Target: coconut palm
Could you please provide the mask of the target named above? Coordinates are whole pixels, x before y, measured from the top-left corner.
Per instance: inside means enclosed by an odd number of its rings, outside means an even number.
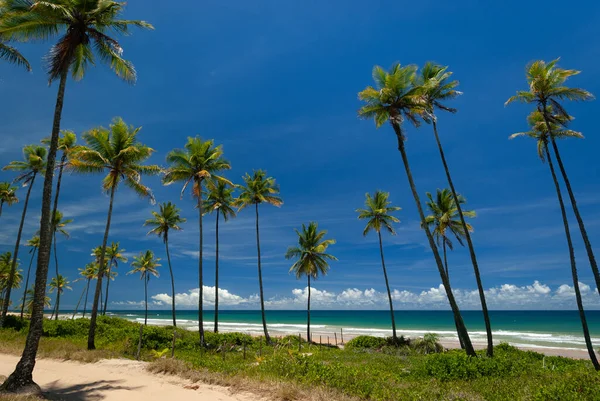
[[[62,275],[58,275],[58,276],[52,279],[49,285],[49,293],[56,291],[57,294],[56,301],[53,313],[56,317],[56,320],[58,320],[59,309],[60,303],[60,297],[65,290],[71,290],[73,289],[69,286],[70,282]]]
[[[154,199],[151,190],[140,183],[142,174],[155,175],[161,171],[157,165],[142,165],[155,150],[142,144],[136,139],[141,128],[136,128],[129,126],[120,118],[115,118],[109,129],[102,127],[93,129],[83,134],[87,146],[79,146],[72,151],[69,169],[81,173],[107,173],[102,182],[102,189],[106,192],[110,193],[110,197],[107,220],[99,260],[99,266],[105,267],[107,244],[111,221],[115,194],[118,187],[122,183],[133,190],[142,198],[148,198],[154,203]],[[101,269],[98,276],[91,315],[90,328],[88,340],[88,349],[95,349],[95,336],[96,322],[102,287],[102,280],[105,269]]]
[[[84,319],[87,309],[87,304],[89,288],[91,280],[97,279],[99,270],[97,262],[91,262],[86,265],[85,268],[79,268],[79,275],[82,276],[74,281],[86,280],[86,285],[84,288],[80,297],[80,302],[85,292],[85,297],[83,313],[83,317]],[[77,312],[79,305],[79,301],[73,314],[73,319]]]
[[[203,313],[203,216],[202,192],[205,180],[210,179],[232,183],[217,174],[221,171],[231,169],[230,163],[223,158],[223,151],[221,146],[214,146],[214,140],[203,141],[200,137],[193,138],[189,137],[184,149],[174,149],[167,156],[167,161],[170,165],[166,171],[163,182],[166,186],[178,182],[184,183],[181,193],[181,197],[189,184],[193,184],[193,194],[196,198],[199,215],[199,263],[198,267],[199,273],[199,331],[201,347],[205,344]]]
[[[23,278],[21,274],[21,270],[18,268],[19,264],[17,261],[16,266],[14,273],[12,272],[13,258],[11,252],[6,252],[0,255],[0,299],[5,299],[2,297],[8,290],[10,285],[11,289],[19,289]]]
[[[40,244],[36,277],[36,300],[25,350],[14,372],[1,387],[3,391],[14,392],[30,386],[39,391],[32,378],[32,373],[39,343],[42,333],[43,308],[51,244],[51,204],[54,170],[66,84],[69,72],[75,81],[83,78],[88,68],[95,64],[95,53],[102,62],[107,63],[116,75],[128,82],[133,83],[136,79],[136,73],[132,63],[122,58],[123,50],[117,40],[109,35],[114,34],[128,34],[131,26],[152,29],[151,25],[143,21],[127,20],[121,19],[125,4],[108,0],[3,0],[0,4],[0,36],[5,39],[24,42],[48,39],[58,37],[58,41],[51,49],[47,58],[47,71],[50,82],[59,81],[48,155],[48,167],[46,171],[43,190],[40,231]]]
[[[424,354],[436,353],[440,353],[444,350],[443,346],[439,342],[439,336],[434,333],[425,333],[424,337],[416,340],[413,347],[416,350]]]
[[[25,292],[29,291],[29,281],[31,269],[37,250],[39,247],[40,238],[36,235],[31,239],[27,241],[27,246],[32,248],[28,251],[31,255],[30,261],[27,273],[25,287]],[[23,317],[25,306],[25,296],[23,296],[23,300],[21,309],[20,318],[23,319]]]
[[[289,270],[295,274],[298,280],[303,276],[307,276],[307,341],[311,343],[310,324],[311,277],[315,280],[321,275],[326,275],[329,269],[329,261],[337,261],[336,257],[330,254],[326,253],[329,246],[335,244],[335,240],[331,239],[324,239],[327,231],[318,229],[318,224],[315,222],[310,222],[308,226],[302,224],[302,230],[295,230],[298,236],[298,246],[288,248],[285,257],[288,259],[297,259]]]
[[[141,252],[138,256],[134,257],[134,261],[130,265],[135,268],[126,274],[131,274],[140,273],[140,279],[144,280],[145,304],[145,321],[144,325],[147,325],[148,307],[147,286],[151,276],[160,277],[157,268],[161,266],[158,262],[161,258],[155,258],[153,252],[148,249],[145,253]]]
[[[373,70],[373,78],[375,82],[375,87],[369,86],[358,94],[360,100],[366,103],[358,112],[360,118],[373,118],[377,128],[389,121],[395,133],[410,187],[416,204],[422,226],[423,226],[430,246],[455,319],[458,323],[458,335],[464,343],[467,354],[474,356],[475,352],[448,280],[445,274],[443,263],[433,237],[428,227],[425,223],[425,217],[416,186],[412,174],[405,147],[405,133],[402,123],[407,120],[417,127],[420,123],[418,117],[425,114],[424,100],[420,93],[419,87],[415,85],[417,67],[411,65],[405,66],[395,63],[388,72],[376,65]]]
[[[125,249],[120,249],[120,242],[112,242],[110,246],[107,247],[106,252],[106,259],[108,259],[107,271],[106,273],[107,279],[104,306],[102,313],[102,315],[105,315],[107,310],[109,291],[109,286],[110,282],[116,278],[117,274],[113,269],[118,268],[118,262],[127,263],[128,259],[123,254],[125,251]]]
[[[574,289],[585,341],[590,358],[596,370],[600,370],[600,365],[595,354],[589,330],[582,300],[574,251],[568,220],[560,186],[555,171],[548,144],[551,140],[550,137],[561,138],[584,138],[581,133],[562,128],[567,122],[565,117],[561,115],[552,114],[552,109],[546,111],[552,116],[551,119],[546,119],[541,112],[535,111],[529,115],[528,122],[531,127],[530,131],[517,133],[510,136],[510,138],[523,137],[531,137],[537,141],[537,150],[538,156],[543,163],[547,161],[555,187],[560,207],[569,252]],[[555,121],[548,125],[546,121]],[[569,115],[568,119],[572,119]]]
[[[238,211],[251,205],[255,205],[257,250],[258,258],[258,272],[261,308],[263,329],[267,343],[271,342],[269,334],[267,329],[264,302],[264,295],[262,277],[261,254],[260,247],[259,224],[259,204],[266,203],[279,207],[284,203],[279,196],[279,188],[273,177],[267,177],[266,171],[262,170],[255,170],[252,176],[247,173],[243,178],[244,185],[239,187],[241,191],[239,197],[235,200],[234,205],[238,207]]]
[[[390,206],[391,202],[388,200],[389,196],[389,192],[376,191],[372,196],[368,193],[365,194],[365,209],[356,209],[359,214],[358,218],[368,220],[367,224],[362,234],[366,236],[369,232],[374,231],[378,234],[380,252],[383,271],[388,297],[390,308],[393,338],[394,343],[398,343],[393,305],[384,257],[382,242],[381,230],[384,229],[392,235],[397,235],[393,227],[393,223],[398,223],[401,221],[391,214],[402,209],[400,207]]]
[[[25,305],[27,313],[31,315],[32,314],[35,294],[35,292],[34,288],[29,288],[23,296],[22,301]],[[43,304],[44,308],[46,308],[51,306],[51,301],[50,297],[46,296],[45,295]]]
[[[529,87],[528,91],[517,91],[516,95],[509,98],[505,105],[518,101],[535,105],[545,124],[549,142],[552,146],[556,160],[562,175],[583,240],[595,280],[598,293],[600,296],[600,273],[584,223],[578,208],[574,194],[560,154],[556,139],[571,137],[563,134],[555,134],[554,131],[565,131],[566,126],[572,119],[560,102],[565,101],[584,101],[591,100],[595,97],[584,89],[565,86],[567,79],[580,73],[576,70],[567,70],[557,66],[559,58],[547,63],[541,59],[530,63],[526,68],[526,76]]]
[[[234,200],[233,192],[236,188],[222,181],[216,181],[208,180],[207,185],[209,191],[203,206],[207,213],[211,213],[216,212],[216,217],[215,221],[216,227],[216,244],[215,267],[215,313],[214,332],[218,333],[219,292],[219,218],[221,214],[226,222],[237,215],[233,208]]]
[[[16,270],[16,266],[22,233],[27,212],[31,192],[36,178],[39,173],[43,173],[46,166],[46,159],[47,151],[44,147],[37,145],[29,145],[23,148],[23,161],[13,161],[2,169],[7,170],[16,171],[20,173],[18,177],[13,181],[17,182],[21,182],[23,186],[29,186],[24,203],[23,210],[16,240],[14,253],[13,264],[6,291],[4,295],[4,301],[2,307],[2,313],[0,317],[0,327],[1,327],[8,311],[8,307],[10,300],[12,285],[12,281]]]
[[[18,203],[19,199],[16,195],[17,187],[13,186],[10,182],[0,182],[0,217],[5,203],[9,206],[11,206],[15,203]]]
[[[27,69],[27,71],[31,71],[31,67],[27,59],[15,48],[9,45],[4,41],[0,37],[0,59],[7,61],[7,62],[21,66]]]
[[[476,280],[485,323],[487,338],[487,353],[488,357],[493,357],[493,341],[491,324],[486,299],[476,255],[470,233],[461,207],[461,203],[453,182],[442,145],[438,134],[436,110],[446,111],[452,113],[457,113],[456,109],[443,104],[444,101],[453,99],[462,94],[457,89],[459,82],[455,80],[450,81],[452,74],[446,67],[427,62],[420,71],[417,81],[420,96],[423,102],[424,111],[421,115],[425,121],[432,124],[434,134],[447,179],[457,210],[460,223],[463,227],[464,236],[467,243]]]
[[[62,234],[65,238],[69,238],[70,234],[66,231],[65,227],[69,224],[73,222],[73,219],[65,219],[63,215],[60,211],[56,210],[52,215],[52,219],[54,255],[55,260],[56,274],[55,278],[59,278],[59,267],[58,260],[57,247],[56,234],[58,233]],[[58,315],[55,315],[55,320],[58,320]],[[57,292],[57,298],[61,295]]]
[[[179,225],[186,222],[186,219],[180,216],[180,209],[170,202],[160,204],[159,208],[160,212],[152,212],[153,218],[145,221],[144,226],[149,226],[153,227],[148,233],[148,235],[153,234],[158,235],[158,237],[162,239],[165,245],[171,280],[172,294],[172,314],[173,326],[176,327],[176,316],[175,293],[174,277],[171,263],[168,240],[170,230],[180,231],[182,229]]]

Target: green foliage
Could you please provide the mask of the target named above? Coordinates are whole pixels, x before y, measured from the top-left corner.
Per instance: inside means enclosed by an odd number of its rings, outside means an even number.
[[[378,349],[384,346],[388,343],[386,339],[381,337],[368,336],[358,336],[349,341],[345,346],[346,348],[351,349],[369,348],[370,349]]]

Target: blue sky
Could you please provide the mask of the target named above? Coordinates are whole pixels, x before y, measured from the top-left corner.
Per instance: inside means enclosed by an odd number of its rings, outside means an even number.
[[[584,71],[569,83],[600,94],[598,75],[600,5],[587,0],[578,7],[566,7],[558,1],[547,1],[543,8],[527,2],[510,1],[483,5],[475,0],[443,5],[429,0],[408,4],[373,2],[367,8],[364,2],[212,1],[171,9],[156,1],[129,1],[125,17],[148,20],[157,28],[151,32],[138,31],[122,40],[125,56],[135,63],[140,78],[134,87],[120,81],[104,65],[93,68],[82,82],[68,81],[62,127],[80,133],[121,116],[130,124],[143,127],[139,139],[157,150],[150,162],[163,165],[168,150],[183,146],[188,136],[216,139],[234,168],[226,176],[239,183],[243,174],[262,167],[278,180],[285,203],[281,209],[261,205],[261,231],[265,292],[271,308],[303,307],[305,283],[288,274],[290,264],[282,255],[296,240],[293,228],[314,219],[339,242],[330,249],[340,260],[332,265],[330,274],[316,283],[316,308],[385,307],[384,288],[376,236],[362,237],[363,222],[357,221],[355,209],[362,206],[365,193],[380,189],[391,192],[391,200],[401,208],[397,237],[383,237],[390,279],[399,308],[445,308],[439,293],[440,280],[418,218],[391,127],[376,130],[372,121],[359,121],[357,92],[371,83],[371,69],[376,63],[387,68],[395,61],[420,65],[429,60],[449,65],[465,94],[451,104],[460,112],[439,117],[439,129],[458,190],[467,197],[469,207],[476,210],[474,241],[493,309],[574,308],[574,300],[567,285],[572,284],[563,229],[548,168],[537,159],[535,143],[526,139],[508,141],[509,134],[526,129],[525,117],[532,108],[526,105],[502,106],[509,96],[526,86],[524,68],[530,60],[562,57],[561,66]],[[0,65],[0,86],[2,106],[0,164],[19,158],[21,147],[49,135],[57,87],[48,87],[42,59],[50,44],[21,45],[35,68],[31,75],[6,64]],[[62,272],[71,280],[90,259],[90,249],[101,242],[109,198],[100,192],[100,176],[65,176],[59,209],[74,220],[71,239],[58,241]],[[598,101],[566,106],[576,119],[571,128],[584,132],[585,140],[559,143],[596,253],[600,234],[598,164],[594,151],[600,144],[594,125]],[[238,218],[221,226],[221,283],[227,308],[255,308],[258,289],[253,213],[243,210]],[[178,298],[182,307],[194,305],[197,298],[197,214],[188,195],[179,200],[179,186],[162,187],[158,178],[144,178],[160,201],[175,200],[189,223],[171,237]],[[148,237],[142,223],[155,208],[123,187],[118,192],[110,240],[119,241],[129,256],[151,248],[164,259],[164,248],[159,239]],[[417,128],[408,127],[408,155],[420,194],[447,186],[430,127]],[[464,308],[478,308],[468,252],[457,248],[450,256],[451,278]],[[126,274],[130,266],[119,266],[119,278],[111,285],[112,308],[138,307],[143,297],[142,281]],[[600,308],[575,219],[571,220],[582,282],[588,285],[586,301],[590,308]],[[7,209],[1,218],[0,251],[12,250],[22,203]],[[206,286],[214,285],[214,218],[205,218]],[[36,183],[23,239],[29,238],[38,226],[42,184]],[[156,308],[170,288],[165,257],[162,278],[149,282]],[[63,298],[64,308],[75,305],[83,284],[78,283]],[[543,21],[562,21],[560,32],[540,31]],[[19,255],[25,267],[29,257],[25,247]],[[0,180],[12,180],[14,174],[0,171]]]

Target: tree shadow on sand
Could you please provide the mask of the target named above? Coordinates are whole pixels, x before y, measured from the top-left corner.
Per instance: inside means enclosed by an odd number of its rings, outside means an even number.
[[[49,400],[80,401],[100,401],[107,397],[106,393],[117,390],[135,390],[141,387],[124,386],[119,384],[124,380],[98,380],[91,382],[68,386],[61,385],[58,380],[47,385],[43,386],[43,393],[45,398]]]

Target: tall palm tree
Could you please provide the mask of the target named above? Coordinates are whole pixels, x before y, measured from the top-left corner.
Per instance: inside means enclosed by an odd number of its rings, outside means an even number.
[[[369,86],[358,94],[359,99],[367,103],[357,112],[360,118],[373,118],[377,128],[381,127],[384,123],[389,122],[394,130],[398,143],[398,149],[401,154],[407,177],[418,211],[421,224],[424,228],[431,249],[455,319],[458,323],[459,328],[457,333],[465,345],[466,353],[472,356],[476,355],[450,285],[445,273],[443,264],[433,237],[425,222],[425,217],[410,167],[405,147],[405,134],[402,124],[406,119],[416,126],[420,125],[418,117],[424,115],[424,102],[422,96],[419,96],[419,88],[415,85],[417,67],[412,65],[402,66],[396,62],[388,72],[379,66],[375,66],[372,73],[375,83],[375,87]]]
[[[140,278],[144,281],[145,303],[145,321],[144,325],[147,325],[148,307],[147,286],[151,276],[159,277],[159,274],[156,268],[161,266],[158,262],[161,258],[155,258],[153,253],[148,249],[145,253],[141,252],[138,256],[134,257],[134,261],[130,265],[135,268],[127,273],[129,274],[140,273],[141,277]]]
[[[216,181],[208,180],[207,185],[209,191],[203,206],[207,213],[212,213],[216,211],[216,217],[215,221],[216,227],[216,245],[215,268],[215,313],[214,332],[218,333],[219,290],[219,218],[221,214],[226,222],[231,218],[235,217],[237,212],[233,209],[234,199],[233,193],[236,188],[222,181]]]
[[[555,130],[563,130],[572,119],[560,102],[564,101],[584,101],[591,100],[595,97],[589,92],[580,88],[572,88],[565,86],[565,82],[572,76],[578,75],[581,71],[564,69],[557,66],[559,58],[547,63],[541,59],[530,63],[526,68],[526,76],[529,87],[528,91],[517,91],[516,95],[509,98],[505,105],[518,101],[535,105],[545,124],[548,134],[548,139],[551,144],[568,193],[573,210],[581,233],[595,281],[597,290],[600,296],[600,273],[585,226],[577,205],[576,200],[555,139],[566,137],[562,135],[554,135]]]
[[[0,59],[16,65],[24,67],[27,71],[31,71],[31,66],[27,59],[15,48],[9,45],[0,37]]]
[[[359,219],[367,219],[368,221],[363,233],[364,237],[371,231],[377,232],[379,241],[381,260],[390,308],[393,338],[394,343],[398,343],[393,305],[391,293],[384,258],[382,242],[381,229],[385,229],[392,235],[397,235],[393,227],[393,223],[398,223],[401,221],[390,213],[401,210],[401,207],[390,206],[391,202],[388,200],[389,196],[389,192],[376,191],[372,197],[369,193],[365,194],[366,198],[365,203],[365,209],[357,209]]]
[[[127,263],[128,259],[123,254],[125,251],[125,249],[120,249],[120,242],[112,242],[110,246],[107,247],[106,252],[106,257],[108,261],[106,290],[105,295],[104,308],[101,315],[105,315],[107,310],[109,291],[109,285],[116,277],[118,273],[112,270],[118,268],[118,262]]]
[[[91,280],[98,278],[99,269],[98,268],[98,264],[95,262],[91,262],[86,265],[85,268],[79,268],[79,275],[82,276],[74,281],[86,280],[86,285],[82,292],[82,297],[85,292],[84,308],[82,317],[84,318],[87,310],[87,305],[89,288]],[[73,319],[77,311],[78,306],[77,306],[73,315]]]
[[[460,83],[456,80],[450,81],[452,74],[446,67],[427,62],[423,67],[417,81],[418,86],[424,109],[422,116],[425,121],[432,124],[434,134],[452,196],[457,207],[458,216],[463,227],[477,284],[487,335],[487,355],[493,358],[493,340],[491,324],[485,294],[485,290],[482,283],[479,267],[474,247],[461,205],[447,162],[443,148],[438,134],[436,109],[453,113],[458,111],[454,108],[449,107],[442,103],[463,94],[456,89]]]
[[[167,161],[170,165],[167,169],[162,181],[166,186],[176,182],[184,182],[181,193],[181,197],[191,181],[193,185],[193,194],[196,198],[199,215],[199,263],[198,267],[199,273],[199,333],[201,346],[205,345],[203,310],[203,218],[202,189],[204,181],[211,178],[218,181],[231,182],[216,174],[221,171],[232,168],[229,162],[223,158],[222,146],[214,146],[214,140],[203,141],[200,137],[193,138],[189,137],[184,149],[173,149],[167,156]]]
[[[267,177],[266,171],[262,170],[255,170],[251,177],[248,173],[243,177],[244,185],[239,187],[241,192],[234,204],[238,207],[238,211],[246,207],[253,205],[255,206],[256,226],[257,253],[258,257],[258,273],[262,321],[265,338],[267,343],[271,342],[269,334],[267,329],[264,302],[264,295],[262,277],[261,254],[260,247],[259,224],[259,204],[264,203],[270,204],[279,207],[284,203],[279,196],[279,188],[273,177]]]
[[[110,194],[107,221],[103,239],[99,261],[99,266],[105,267],[107,244],[111,221],[115,194],[118,186],[122,183],[133,190],[142,198],[149,198],[154,203],[154,199],[151,190],[140,183],[142,174],[153,175],[160,173],[161,169],[155,165],[142,165],[155,150],[138,142],[137,136],[141,128],[136,128],[129,126],[120,118],[115,118],[109,129],[102,127],[93,129],[83,134],[87,146],[79,146],[72,151],[69,168],[76,172],[83,173],[107,173],[102,182],[102,189]],[[103,267],[99,273],[92,308],[88,341],[88,349],[95,349],[95,336],[96,322],[102,287],[102,280],[104,273]]]
[[[65,290],[71,290],[73,289],[69,286],[70,282],[62,275],[58,275],[58,276],[52,279],[49,285],[49,293],[56,291],[57,295],[56,299],[55,306],[53,313],[56,317],[56,320],[58,320],[59,309],[60,303],[60,297]]]
[[[45,174],[42,202],[40,230],[40,244],[36,277],[36,294],[26,346],[16,369],[0,388],[8,392],[15,392],[30,387],[39,392],[32,378],[32,373],[42,332],[43,311],[51,243],[51,205],[53,179],[66,84],[69,72],[75,81],[82,79],[88,67],[94,64],[94,53],[114,71],[116,75],[128,82],[135,83],[136,73],[133,64],[122,58],[123,49],[115,38],[108,36],[112,34],[128,34],[131,26],[153,29],[151,25],[142,21],[121,19],[125,3],[108,0],[5,0],[0,3],[0,35],[7,40],[26,41],[44,40],[58,36],[58,41],[49,52],[47,69],[50,83],[59,79],[57,98],[55,106],[48,159],[48,167]]]
[[[551,135],[558,139],[565,138],[584,138],[581,133],[561,128],[567,123],[566,119],[572,118],[561,115],[552,114],[552,109],[546,111],[552,116],[551,120],[544,118],[543,113],[536,111],[532,112],[528,117],[528,122],[531,127],[530,131],[517,133],[510,136],[510,138],[523,137],[531,137],[537,141],[537,150],[538,156],[543,163],[547,161],[555,187],[560,207],[569,252],[574,289],[585,341],[590,358],[596,370],[600,370],[600,365],[595,354],[589,330],[582,300],[574,251],[568,220],[560,186],[555,171],[548,144],[549,144]],[[548,126],[547,121],[557,121],[551,122]]]
[[[23,186],[29,186],[25,199],[20,223],[17,235],[14,253],[13,264],[9,280],[2,307],[2,313],[0,317],[0,327],[1,327],[8,311],[8,307],[10,300],[12,285],[12,281],[16,270],[16,266],[22,233],[27,212],[31,192],[36,178],[39,173],[43,173],[46,166],[46,159],[47,151],[45,147],[34,145],[29,145],[23,148],[23,161],[13,161],[2,169],[5,170],[17,171],[21,174],[13,181],[21,182]]]
[[[52,226],[54,253],[56,272],[55,278],[58,278],[60,276],[59,271],[57,248],[56,234],[58,233],[62,234],[65,238],[69,238],[70,234],[66,231],[65,227],[69,224],[73,222],[73,219],[64,219],[63,215],[60,211],[56,210],[52,216]],[[57,302],[61,293],[57,292]],[[58,315],[55,315],[55,320],[58,320]]]
[[[0,217],[5,203],[9,206],[11,206],[15,203],[18,203],[19,199],[16,195],[17,187],[13,186],[10,182],[0,182]]]
[[[29,281],[31,269],[37,250],[39,247],[40,238],[36,235],[31,239],[27,241],[27,246],[32,248],[28,251],[31,255],[30,261],[27,273],[25,287],[24,291],[27,292],[29,289]],[[23,300],[21,309],[20,318],[23,319],[23,317],[25,306],[25,296],[23,296]]]
[[[0,255],[0,304],[4,305],[5,299],[2,297],[10,287],[10,289],[19,289],[23,278],[21,274],[21,270],[18,269],[19,263],[16,263],[17,268],[15,269],[14,273],[12,272],[13,258],[11,252],[6,252]]]
[[[294,272],[298,280],[303,276],[307,276],[307,341],[311,343],[310,322],[311,279],[311,276],[315,281],[319,275],[326,275],[329,269],[329,260],[336,261],[336,257],[330,254],[326,253],[329,246],[335,244],[335,240],[331,239],[324,239],[327,231],[318,229],[318,224],[311,221],[307,227],[304,223],[301,231],[295,230],[298,236],[298,246],[288,248],[285,257],[288,259],[297,259],[290,269],[290,272]]]
[[[148,235],[155,234],[162,239],[165,245],[171,280],[172,294],[172,314],[173,326],[176,327],[176,315],[175,292],[174,278],[170,256],[168,240],[170,230],[180,231],[182,229],[179,225],[186,222],[186,219],[180,216],[180,209],[170,202],[160,204],[159,208],[160,212],[152,212],[153,218],[145,221],[144,226],[149,226],[153,227],[148,233]]]

